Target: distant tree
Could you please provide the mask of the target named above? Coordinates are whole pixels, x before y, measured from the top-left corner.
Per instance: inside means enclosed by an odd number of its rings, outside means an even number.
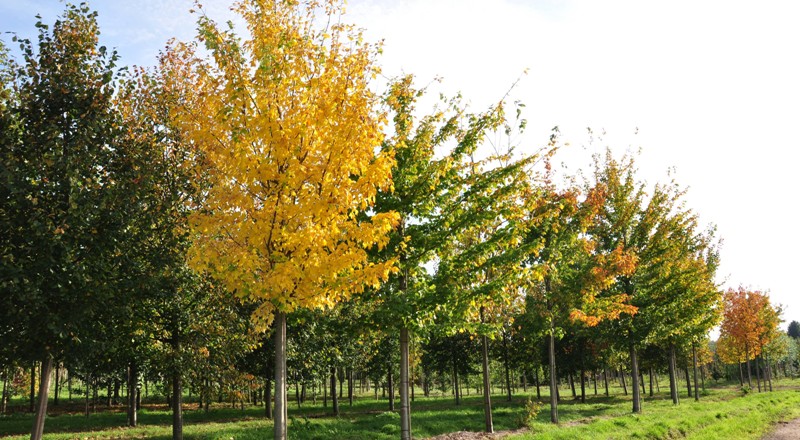
[[[800,338],[800,322],[797,321],[793,321],[789,324],[787,333],[789,337],[796,338]]]

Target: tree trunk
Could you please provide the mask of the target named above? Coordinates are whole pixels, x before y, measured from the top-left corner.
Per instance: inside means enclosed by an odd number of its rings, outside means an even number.
[[[670,395],[672,399],[674,405],[679,404],[679,400],[677,388],[677,376],[676,367],[675,350],[674,343],[670,345],[669,359],[669,363]]]
[[[509,403],[512,399],[512,396],[510,374],[509,355],[508,351],[507,334],[504,329],[502,334],[503,338],[503,351],[505,374],[506,387],[507,393],[507,397],[506,399]]]
[[[756,356],[753,360],[755,364],[756,379],[758,392],[762,392],[761,381],[762,376],[760,362],[759,363],[760,356]]]
[[[296,402],[298,409],[300,409],[302,400],[301,396],[300,387],[300,379],[297,374],[295,380],[295,394]]]
[[[557,377],[555,355],[555,346],[552,322],[551,320],[551,333],[549,337],[548,357],[550,374],[550,387],[551,423],[557,424],[559,423],[558,414],[558,396]]]
[[[404,326],[400,331],[400,410],[401,440],[411,440],[410,412],[411,412],[409,397],[409,330]]]
[[[739,369],[739,373],[740,385],[742,388],[744,385],[744,378],[743,371],[742,362],[739,362],[738,365]]]
[[[337,417],[340,415],[339,406],[339,399],[337,391],[337,369],[335,366],[331,366],[330,373],[330,390],[332,402],[333,415]]]
[[[138,387],[138,370],[135,363],[131,362],[128,366],[128,379],[127,418],[128,426],[133,427],[137,426],[138,418],[136,403],[136,399]]]
[[[59,401],[60,381],[60,363],[56,363],[55,374],[54,398],[54,406],[58,406],[59,405]]]
[[[3,372],[3,392],[1,397],[0,395],[0,414],[6,414],[7,410],[7,406],[9,397],[9,380],[10,370],[6,368]]]
[[[112,404],[112,388],[113,384],[111,380],[108,380],[107,386],[106,405],[109,409]]]
[[[36,363],[35,361],[31,363],[30,379],[31,383],[30,383],[29,406],[29,412],[33,413],[35,410],[35,395],[36,389],[35,391],[36,383]]]
[[[750,360],[749,353],[749,348],[747,344],[745,344],[745,351],[747,367],[747,379],[748,385],[752,390],[752,377]]]
[[[629,346],[632,370],[632,382],[631,386],[633,391],[633,400],[632,413],[641,413],[641,391],[639,382],[640,378],[638,363],[634,344],[632,341]]]
[[[605,395],[607,397],[609,397],[609,388],[608,371],[608,367],[604,365],[604,370],[603,375],[604,379]]]
[[[580,377],[581,399],[581,403],[585,403],[585,372],[582,368],[580,371]]]
[[[118,377],[114,377],[114,389],[113,402],[114,406],[119,404],[120,394],[120,388],[121,386],[120,381]]]
[[[696,349],[694,342],[692,345],[693,368],[694,382],[694,393],[695,401],[699,401],[698,375]]]
[[[653,368],[649,366],[649,396],[653,398],[654,392],[654,387],[653,372]]]
[[[700,368],[701,388],[702,386],[703,391],[705,391],[705,367],[703,364]]]
[[[625,374],[622,367],[621,366],[619,371],[620,377],[620,381],[623,388],[624,395],[627,396],[628,394],[627,386],[625,378]]]
[[[540,382],[538,372],[539,374],[539,370],[538,365],[537,367],[534,371],[534,377],[536,389],[537,396],[537,400],[541,400],[540,387]]]
[[[353,372],[352,368],[348,368],[347,370],[348,395],[349,406],[352,407],[354,398],[354,389],[353,376]],[[305,383],[304,385],[304,390],[305,388]]]
[[[39,394],[34,421],[31,433],[31,440],[41,440],[43,433],[44,424],[47,413],[48,395],[50,384],[50,378],[52,369],[53,359],[49,352],[45,350],[45,355],[40,368],[41,375],[39,385]],[[30,378],[33,382],[34,377]]]
[[[87,373],[85,377],[85,417],[89,418],[90,412],[90,375]]]
[[[274,440],[287,440],[287,401],[286,378],[286,314],[281,311],[275,312],[275,333],[274,337],[275,355],[275,401],[274,424]]]
[[[482,349],[482,360],[483,378],[484,396],[483,401],[484,405],[485,427],[485,432],[490,433],[494,433],[493,424],[491,402],[491,389],[489,371],[488,344],[488,337],[483,334],[482,339],[483,346]],[[481,307],[481,319],[483,322],[483,307]]]
[[[577,397],[577,394],[575,388],[573,376],[572,372],[568,372],[568,381],[571,391],[573,399],[574,401]]]
[[[264,396],[265,416],[268,420],[273,418],[272,409],[272,381],[268,378],[265,384]]]
[[[453,392],[456,405],[460,405],[459,384],[458,379],[458,375],[457,366],[455,358],[453,360]]]
[[[390,362],[387,365],[387,383],[389,398],[389,411],[395,411],[394,398],[394,391],[393,374],[393,370],[392,372],[393,367]]]
[[[179,369],[176,365],[172,374],[172,436],[173,440],[182,440],[183,436],[182,435],[183,419],[182,414],[182,379]],[[177,352],[180,348],[179,344],[176,344],[176,350]]]
[[[769,387],[769,391],[771,392],[773,391],[772,384],[772,377],[771,367],[769,362],[769,358],[767,355],[766,364],[766,374]]]
[[[687,388],[687,398],[691,398],[692,396],[692,387],[689,370],[688,365],[684,367],[684,371],[686,380]]]

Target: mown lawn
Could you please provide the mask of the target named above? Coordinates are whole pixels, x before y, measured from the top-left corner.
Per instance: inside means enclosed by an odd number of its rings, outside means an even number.
[[[642,415],[630,415],[630,397],[614,394],[610,397],[588,395],[585,405],[566,397],[559,406],[560,426],[549,424],[549,406],[545,402],[529,431],[521,431],[507,438],[520,440],[543,439],[619,439],[628,438],[661,439],[687,438],[694,439],[758,439],[776,422],[800,417],[800,381],[782,381],[772,393],[752,393],[743,396],[738,387],[733,385],[710,388],[697,403],[684,397],[679,406],[673,406],[665,391],[651,398],[645,396]],[[296,439],[393,439],[399,437],[399,414],[386,411],[386,401],[378,401],[364,396],[351,407],[343,401],[341,417],[329,416],[330,408],[322,408],[321,402],[305,404],[300,410],[293,404],[290,410],[289,438]],[[45,428],[46,439],[171,438],[171,415],[166,408],[147,408],[140,412],[138,428],[125,428],[125,413],[118,411],[99,412],[87,418],[81,414],[61,414],[48,417]],[[193,409],[185,411],[184,438],[189,439],[262,439],[271,437],[272,423],[263,418],[263,407],[250,407],[239,409],[216,407],[208,413]],[[483,427],[483,410],[480,396],[467,396],[458,407],[447,397],[417,398],[412,407],[412,427],[415,439],[456,431],[481,431]],[[512,402],[505,402],[503,396],[495,395],[493,399],[495,430],[518,430],[527,395],[517,395]],[[0,417],[0,436],[11,439],[26,439],[32,422],[31,414],[19,413]]]

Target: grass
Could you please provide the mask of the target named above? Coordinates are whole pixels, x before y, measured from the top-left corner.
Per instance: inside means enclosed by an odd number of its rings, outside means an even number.
[[[736,384],[710,388],[698,403],[684,397],[679,406],[673,406],[665,392],[645,398],[642,414],[632,415],[630,397],[614,394],[610,397],[589,395],[585,404],[570,400],[568,391],[562,390],[562,401],[559,405],[560,426],[549,424],[549,407],[546,402],[531,425],[531,430],[507,437],[518,440],[543,439],[607,439],[630,438],[655,439],[758,439],[778,421],[800,417],[800,381],[782,380],[772,393],[753,393],[743,396]],[[331,409],[309,403],[299,409],[293,404],[289,412],[289,437],[293,439],[396,439],[399,435],[399,414],[385,411],[388,403],[363,396],[351,407],[344,401],[338,418],[327,415]],[[45,428],[45,439],[86,439],[134,438],[171,439],[171,414],[164,406],[149,406],[139,413],[139,428],[125,428],[125,413],[119,410],[99,412],[87,418],[81,414],[59,414],[48,417]],[[184,411],[184,438],[189,439],[258,439],[271,437],[272,423],[263,418],[263,408],[254,406],[241,409],[215,407],[208,413],[193,409]],[[484,426],[481,396],[466,396],[457,407],[449,397],[417,398],[412,406],[412,427],[415,438],[424,438],[455,431],[481,431]],[[518,429],[527,395],[519,394],[509,403],[500,395],[493,395],[494,428],[498,431]],[[0,417],[0,436],[11,439],[26,439],[32,423],[32,414],[16,413]]]

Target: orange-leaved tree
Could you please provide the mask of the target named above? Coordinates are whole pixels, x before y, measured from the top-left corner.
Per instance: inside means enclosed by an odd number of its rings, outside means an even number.
[[[752,386],[752,373],[750,361],[755,359],[761,354],[762,348],[776,338],[779,332],[777,328],[780,322],[780,308],[772,305],[767,294],[760,291],[751,291],[742,287],[736,289],[729,289],[724,296],[724,306],[720,340],[725,342],[726,351],[740,354],[747,363],[747,378],[748,386]],[[758,384],[760,390],[760,380]]]
[[[292,2],[273,0],[243,0],[234,7],[247,24],[248,38],[242,41],[231,27],[221,28],[204,14],[199,17],[199,40],[204,43],[212,58],[199,56],[192,45],[174,45],[167,54],[165,68],[187,85],[183,98],[176,105],[176,119],[185,139],[198,149],[197,173],[204,183],[190,222],[194,241],[189,264],[211,273],[240,298],[258,303],[253,319],[263,326],[275,324],[275,438],[286,439],[286,314],[298,308],[327,307],[387,278],[395,262],[369,263],[367,257],[368,248],[386,245],[387,235],[397,222],[395,213],[367,214],[379,188],[391,187],[392,155],[375,153],[381,142],[384,116],[368,83],[379,73],[373,61],[380,47],[364,43],[360,31],[341,23],[342,5],[336,0]],[[318,22],[319,13],[331,19]]]

